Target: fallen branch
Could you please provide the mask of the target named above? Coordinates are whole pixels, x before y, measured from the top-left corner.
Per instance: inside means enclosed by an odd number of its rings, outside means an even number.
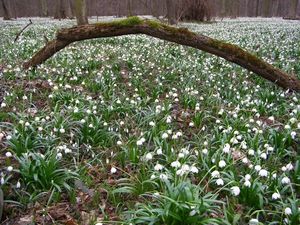
[[[276,84],[282,88],[296,91],[300,91],[300,81],[297,77],[286,73],[250,53],[235,45],[231,44],[189,31],[188,29],[169,26],[152,20],[144,20],[137,17],[130,17],[130,18],[118,21],[78,26],[59,30],[55,40],[49,42],[28,61],[23,64],[24,68],[34,67],[42,63],[59,51],[68,45],[74,42],[79,41],[96,38],[112,37],[133,34],[143,34],[147,35],[179,44],[192,47],[215,55],[237,64]]]
[[[20,36],[24,31],[24,30],[32,24],[33,24],[31,19],[29,19],[29,24],[28,24],[17,34],[15,40],[14,38],[14,42],[16,42]]]

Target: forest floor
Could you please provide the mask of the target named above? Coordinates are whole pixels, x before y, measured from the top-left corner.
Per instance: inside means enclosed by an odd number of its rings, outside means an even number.
[[[262,224],[300,224],[300,95],[283,90],[238,66],[204,52],[142,35],[136,35],[92,40],[75,43],[64,49],[38,68],[22,71],[22,63],[29,58],[49,40],[53,38],[57,29],[74,25],[74,21],[59,21],[33,18],[33,25],[29,26],[14,44],[15,35],[28,23],[28,18],[7,22],[0,19],[0,186],[4,194],[4,209],[1,224],[85,224]],[[179,24],[194,31],[238,45],[252,52],[275,66],[300,77],[300,22],[277,19],[243,19],[225,20],[205,24],[187,23]]]

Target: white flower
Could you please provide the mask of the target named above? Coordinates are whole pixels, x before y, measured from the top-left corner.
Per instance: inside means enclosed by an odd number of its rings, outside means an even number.
[[[203,149],[202,152],[204,155],[207,155],[208,151],[207,149]]]
[[[189,216],[193,216],[198,212],[196,210],[192,210],[189,214]]]
[[[12,153],[10,152],[6,152],[5,156],[8,158],[12,157]]]
[[[4,178],[2,176],[1,178],[0,183],[2,186],[5,182]]]
[[[64,128],[60,128],[59,132],[60,130],[60,133],[64,134],[62,133],[65,133],[65,129]]]
[[[261,169],[259,172],[259,176],[263,177],[267,177],[268,175],[268,171],[264,169]]]
[[[267,159],[267,154],[265,153],[263,153],[259,156],[263,159]]]
[[[286,165],[286,169],[289,171],[293,170],[294,167],[293,166],[291,163],[289,163]]]
[[[191,166],[190,169],[191,172],[194,173],[198,173],[199,171],[197,167],[193,166]]]
[[[164,168],[161,164],[157,164],[154,166],[154,170],[158,171],[163,169]]]
[[[14,169],[13,168],[12,166],[8,166],[7,169],[8,172],[10,172]]]
[[[114,167],[112,167],[110,171],[112,173],[110,174],[115,174],[117,171],[118,170]]]
[[[246,174],[245,176],[245,180],[250,180],[251,179],[251,175],[250,174]]]
[[[171,167],[178,168],[182,165],[181,164],[179,161],[175,161],[171,163]]]
[[[220,178],[216,180],[216,184],[219,186],[223,186],[224,185],[224,181]]]
[[[253,168],[257,171],[260,171],[261,170],[261,166],[259,165],[257,165]]]
[[[172,117],[171,116],[167,116],[166,122],[169,123],[171,123],[172,119]]]
[[[21,186],[20,182],[18,181],[16,185],[16,187],[18,190]]]
[[[284,213],[285,211],[285,215],[291,215],[292,213],[292,212],[291,208],[287,207],[286,209],[285,207]]]
[[[283,177],[281,181],[282,184],[289,184],[290,183],[290,179],[287,177]]]
[[[248,154],[252,156],[255,154],[254,150],[253,149],[249,149]]]
[[[218,164],[220,168],[222,168],[226,166],[226,162],[223,160],[221,160],[221,162],[220,160]]]
[[[103,225],[103,223],[99,222],[94,225]]]
[[[194,122],[190,122],[189,125],[190,127],[194,127]]]
[[[153,127],[155,126],[155,122],[151,121],[150,123],[149,121],[149,125]]]
[[[167,133],[163,133],[162,136],[163,139],[167,139],[168,138],[168,134]]]
[[[248,180],[247,179],[244,183],[244,186],[249,187],[251,186],[251,182]]]
[[[272,199],[275,200],[279,199],[281,196],[278,192],[276,192],[272,194]]]
[[[230,151],[230,145],[228,143],[224,145],[223,150],[224,153],[229,153]]]
[[[122,145],[122,143],[119,139],[119,141],[117,141],[117,145]]]
[[[151,160],[153,157],[152,153],[147,153],[145,157],[146,161]]]
[[[292,139],[295,139],[297,133],[294,131],[292,131],[290,135],[291,135]]]
[[[240,193],[240,188],[237,186],[233,186],[232,188],[231,186],[231,191],[234,196],[238,196]]]
[[[220,175],[219,171],[216,170],[212,172],[211,175],[213,178],[217,178],[221,176]]]
[[[158,155],[162,155],[163,153],[161,148],[160,148],[156,151]]]
[[[162,180],[168,180],[168,176],[165,174],[160,174],[159,178]]]
[[[256,219],[252,219],[249,221],[249,225],[258,225],[259,223],[260,222]]]
[[[58,160],[62,158],[62,153],[59,152],[58,154],[57,152],[56,159],[58,159]]]

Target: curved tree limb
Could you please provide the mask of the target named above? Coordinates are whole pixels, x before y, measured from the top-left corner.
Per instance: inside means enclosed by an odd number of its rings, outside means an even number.
[[[247,69],[285,89],[289,89],[295,91],[300,91],[300,81],[296,76],[290,75],[266,62],[254,55],[235,45],[226,43],[203,35],[192,32],[185,28],[178,28],[170,26],[151,20],[144,20],[137,17],[133,17],[123,20],[104,23],[99,23],[87,25],[77,26],[70,28],[62,29],[57,32],[56,39],[48,43],[28,61],[23,64],[24,68],[34,67],[42,63],[59,51],[71,43],[84,40],[96,38],[111,37],[133,34],[143,34],[183,45],[188,46],[210,53],[223,58],[228,61],[235,63]]]

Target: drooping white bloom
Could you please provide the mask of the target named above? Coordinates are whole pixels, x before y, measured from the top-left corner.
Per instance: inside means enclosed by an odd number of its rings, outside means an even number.
[[[230,151],[230,145],[227,143],[226,143],[223,148],[223,152],[225,153],[229,153]]]
[[[218,164],[220,168],[222,168],[226,166],[226,162],[223,160],[221,160],[221,162],[220,160]]]
[[[259,172],[259,176],[263,177],[267,177],[268,175],[268,171],[264,169],[261,169]]]
[[[250,180],[251,179],[251,175],[250,174],[246,174],[245,176],[245,180]]]
[[[249,225],[258,225],[259,224],[259,220],[257,219],[252,219],[249,221]]]
[[[260,171],[261,170],[261,166],[259,165],[257,165],[253,168],[257,171]]]
[[[194,173],[198,173],[199,171],[197,167],[193,166],[191,166],[190,169],[191,172]]]
[[[251,186],[251,182],[248,180],[247,179],[244,183],[244,186],[249,187]]]
[[[167,133],[163,133],[162,136],[163,139],[167,139],[168,138],[168,134]]]
[[[216,184],[219,186],[223,186],[224,184],[224,183],[223,179],[220,178],[216,180]]]
[[[64,132],[65,134],[65,129],[64,128],[60,128],[59,132],[63,134]]]
[[[289,184],[290,183],[290,179],[289,178],[285,176],[285,177],[282,178],[281,183],[284,184]]]
[[[157,163],[154,167],[154,170],[158,171],[163,169],[164,167],[160,164]]]
[[[150,123],[149,121],[149,125],[153,127],[155,126],[155,122],[151,121]]]
[[[146,161],[148,161],[152,159],[153,157],[152,153],[147,153],[145,157]]]
[[[114,167],[112,167],[110,171],[112,173],[110,174],[115,174],[117,171],[118,170]]]
[[[220,176],[220,175],[219,171],[215,170],[211,173],[211,176],[214,178],[219,178]]]
[[[162,180],[168,180],[168,176],[165,174],[160,174],[159,178]]]
[[[12,157],[12,153],[10,152],[6,152],[5,156],[8,158]]]
[[[122,145],[122,141],[118,140],[120,141],[117,141],[117,145]]]
[[[286,169],[289,171],[293,170],[294,167],[293,166],[291,163],[289,163],[286,165]]]
[[[155,152],[159,155],[162,155],[163,153],[161,148],[160,148]]]
[[[292,213],[292,212],[291,208],[287,207],[286,207],[284,211],[285,213],[285,215],[291,215]]]
[[[276,192],[272,194],[272,199],[275,200],[279,199],[281,196],[278,192]]]
[[[7,169],[8,172],[10,172],[14,169],[13,168],[12,166],[8,166]]]
[[[235,186],[231,187],[231,192],[234,196],[238,196],[240,193],[240,188],[238,186]]]
[[[294,131],[292,131],[290,135],[291,135],[292,139],[295,139],[297,133]]]
[[[16,187],[18,190],[21,186],[21,183],[18,181],[16,185]]]
[[[171,163],[171,167],[178,168],[182,165],[181,164],[179,161],[175,161]]]

